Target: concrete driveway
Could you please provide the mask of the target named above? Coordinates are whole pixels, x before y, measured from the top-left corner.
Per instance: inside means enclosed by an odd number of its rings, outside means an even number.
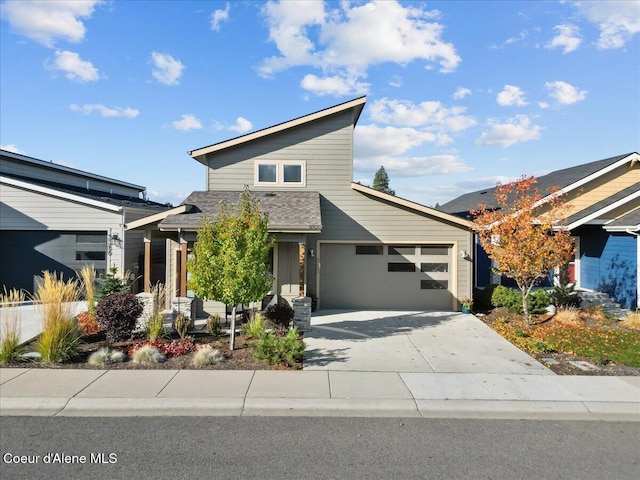
[[[304,370],[331,370],[377,372],[487,373],[554,375],[552,371],[505,340],[473,315],[449,312],[354,311],[320,311],[313,314],[311,321],[311,331],[305,333],[306,347],[304,361]]]

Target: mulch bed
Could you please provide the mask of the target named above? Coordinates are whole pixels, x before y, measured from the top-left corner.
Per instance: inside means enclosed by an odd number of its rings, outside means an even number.
[[[96,369],[100,370],[109,369],[154,369],[187,369],[210,370],[289,370],[293,368],[283,365],[269,365],[266,361],[256,359],[252,350],[249,345],[250,339],[243,336],[236,336],[234,351],[229,349],[229,335],[214,337],[207,333],[198,332],[190,334],[197,345],[209,344],[223,354],[224,360],[218,364],[201,368],[195,367],[191,364],[194,353],[190,353],[174,357],[167,358],[165,362],[149,365],[134,363],[129,357],[126,361],[102,366],[95,366],[87,363],[89,356],[100,348],[108,345],[104,334],[93,335],[82,338],[80,355],[72,362],[67,362],[59,364],[50,364],[39,361],[28,361],[6,365],[2,367],[17,367],[67,369]],[[126,341],[112,345],[113,350],[126,351],[135,341]],[[26,345],[26,351],[37,351],[37,344],[35,340]]]
[[[545,365],[555,373],[561,375],[615,376],[640,376],[640,368],[633,367],[607,362],[603,364],[597,364],[590,358],[566,353],[556,352],[543,353],[533,352],[526,352]],[[500,307],[475,315],[481,320],[490,327],[500,318],[508,318],[511,322],[521,320],[522,316],[509,312],[505,308]],[[547,324],[554,320],[548,315],[534,315],[531,322],[531,328],[533,329]],[[584,361],[596,366],[598,370],[584,370],[570,363],[572,361]],[[597,326],[599,322],[592,320],[586,319],[584,323],[585,327]],[[607,328],[624,330],[624,328],[612,322]],[[558,364],[551,364],[547,363],[542,359],[554,359]]]

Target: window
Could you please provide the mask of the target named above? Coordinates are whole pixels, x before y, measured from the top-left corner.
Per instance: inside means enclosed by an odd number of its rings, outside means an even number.
[[[434,245],[430,246],[421,246],[421,255],[448,255],[450,246],[446,245]]]
[[[74,259],[77,261],[106,261],[106,253],[103,249],[103,251],[76,251],[75,254],[76,258]]]
[[[415,267],[414,263],[400,262],[389,262],[388,265],[388,272],[415,272]]]
[[[427,280],[421,280],[421,289],[432,290],[430,289],[444,290],[448,289],[448,280],[435,280],[429,279]]]
[[[388,254],[391,255],[415,255],[415,246],[411,245],[413,246],[389,246],[388,249]]]
[[[437,263],[433,262],[435,263],[421,263],[421,272],[448,272],[448,263]]]
[[[257,161],[255,164],[255,185],[299,186],[305,186],[306,182],[305,175],[305,161]]]
[[[383,245],[356,245],[356,255],[383,255]]]
[[[106,234],[101,233],[97,234],[88,233],[86,234],[76,234],[76,243],[104,244],[106,244]]]
[[[258,183],[277,183],[277,164],[258,164]]]

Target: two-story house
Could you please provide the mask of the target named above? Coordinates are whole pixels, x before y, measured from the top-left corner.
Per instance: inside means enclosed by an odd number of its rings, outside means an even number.
[[[559,187],[565,195],[569,210],[566,225],[574,237],[576,253],[569,266],[570,281],[580,290],[605,292],[624,307],[632,310],[640,307],[640,243],[637,238],[640,233],[640,156],[636,151],[551,172],[538,178],[536,186],[541,194],[546,195],[550,187]],[[439,207],[441,211],[465,218],[481,203],[496,208],[495,187],[465,194]],[[476,286],[482,287],[492,283],[500,283],[501,279],[491,275],[491,262],[478,244],[474,256],[476,263]]]
[[[65,279],[73,278],[76,271],[84,265],[93,265],[99,277],[115,266],[121,274],[129,270],[134,279],[138,277],[143,250],[142,232],[125,231],[125,223],[168,209],[164,205],[147,200],[145,187],[0,149],[0,287],[21,289],[33,293],[44,270],[64,274]]]
[[[269,214],[269,228],[277,240],[271,259],[275,293],[288,300],[304,295],[316,297],[320,309],[357,309],[458,310],[459,298],[472,295],[472,264],[469,253],[473,247],[473,237],[466,220],[353,182],[353,131],[367,99],[362,97],[245,135],[191,151],[190,155],[206,168],[206,190],[193,192],[179,208],[128,224],[128,228],[144,230],[147,243],[146,271],[150,280],[164,280],[174,295],[187,296],[187,259],[204,216],[215,217],[221,201],[235,204],[246,184],[259,200],[262,210]],[[219,312],[224,307],[214,302],[205,302],[199,306],[199,314]],[[166,268],[164,279],[154,276],[151,270],[163,261]]]

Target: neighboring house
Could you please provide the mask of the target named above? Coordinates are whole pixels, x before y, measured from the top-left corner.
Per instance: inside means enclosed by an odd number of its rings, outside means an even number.
[[[93,264],[98,275],[103,275],[114,266],[122,273],[129,270],[136,279],[140,273],[139,263],[143,252],[142,234],[138,232],[126,232],[124,227],[127,222],[168,209],[164,205],[147,201],[144,187],[112,179],[0,149],[0,287],[23,289],[32,294],[43,270],[62,273],[65,279],[74,277],[76,270],[87,264]]]
[[[242,136],[191,151],[190,155],[206,167],[206,191],[193,192],[178,208],[127,224],[128,230],[144,230],[147,244],[145,267],[152,281],[165,281],[173,295],[187,296],[187,260],[204,216],[215,217],[221,201],[236,204],[246,184],[269,216],[269,230],[274,234],[276,242],[270,261],[274,279],[273,292],[288,300],[305,295],[314,297],[322,309],[458,310],[458,298],[472,295],[472,264],[467,253],[473,248],[473,238],[468,221],[407,200],[380,192],[353,182],[353,141],[354,129],[367,99],[363,97]],[[223,311],[224,306],[212,301],[198,304],[199,315]],[[164,279],[159,274],[161,265],[165,266]]]
[[[640,155],[634,152],[552,172],[537,179],[539,192],[544,195],[549,187],[559,186],[567,195],[567,203],[571,210],[565,223],[575,237],[576,255],[570,266],[571,279],[579,289],[606,292],[625,308],[635,309],[639,307],[639,293],[640,243],[638,237],[640,230]],[[465,194],[439,207],[441,211],[464,218],[481,203],[491,206],[496,206],[493,188]],[[475,286],[484,286],[497,280],[491,278],[489,262],[481,248],[477,245]]]

